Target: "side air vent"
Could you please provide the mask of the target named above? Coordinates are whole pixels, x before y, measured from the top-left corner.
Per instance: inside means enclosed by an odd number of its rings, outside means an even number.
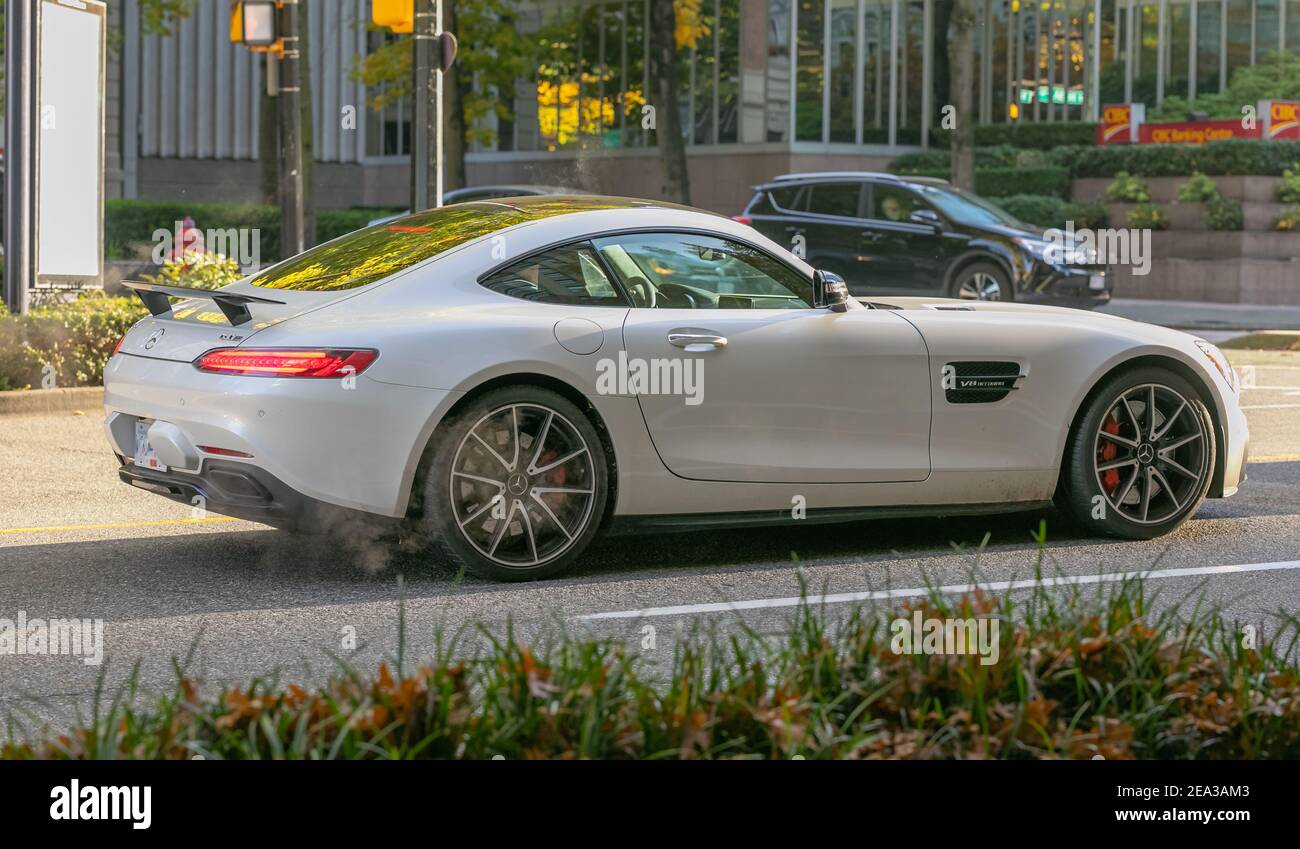
[[[1020,364],[1013,362],[975,361],[947,363],[943,370],[945,397],[950,404],[990,403],[1003,399],[1015,388],[1016,381],[1025,376],[1021,371]]]

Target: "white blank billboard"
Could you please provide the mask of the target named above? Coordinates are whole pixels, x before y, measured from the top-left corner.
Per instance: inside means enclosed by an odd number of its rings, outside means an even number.
[[[40,0],[38,100],[35,121],[38,128],[36,207],[36,282],[98,282],[102,271],[102,242],[105,6],[94,0]]]

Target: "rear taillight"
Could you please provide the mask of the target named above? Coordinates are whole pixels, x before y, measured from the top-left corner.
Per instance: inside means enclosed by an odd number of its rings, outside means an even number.
[[[738,215],[736,216],[732,216],[732,220],[736,221],[743,224],[748,225],[752,224],[752,220],[750,217],[742,215]]]
[[[256,376],[316,378],[339,378],[358,374],[367,368],[378,356],[378,351],[370,349],[259,349],[223,348],[210,351],[200,356],[193,364],[200,370],[208,372]]]
[[[110,358],[118,354],[120,350],[123,345],[125,338],[125,333],[117,342],[114,347],[111,354],[110,353]]]

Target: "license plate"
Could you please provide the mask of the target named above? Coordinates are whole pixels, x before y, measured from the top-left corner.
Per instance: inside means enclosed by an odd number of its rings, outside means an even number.
[[[153,422],[139,420],[135,421],[135,446],[134,465],[161,471],[167,471],[167,467],[159,461],[154,450],[148,441],[148,431]]]
[[[1093,291],[1101,291],[1105,289],[1105,279],[1104,275],[1095,274],[1089,276],[1089,289]]]

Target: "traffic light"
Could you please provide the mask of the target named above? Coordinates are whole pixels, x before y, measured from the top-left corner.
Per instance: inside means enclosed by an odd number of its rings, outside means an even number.
[[[412,33],[414,26],[414,0],[372,0],[372,20],[375,25],[385,27],[396,33]]]
[[[278,28],[278,3],[274,0],[233,0],[231,4],[230,17],[230,42],[237,44],[242,44],[254,52],[283,52],[283,45]]]

